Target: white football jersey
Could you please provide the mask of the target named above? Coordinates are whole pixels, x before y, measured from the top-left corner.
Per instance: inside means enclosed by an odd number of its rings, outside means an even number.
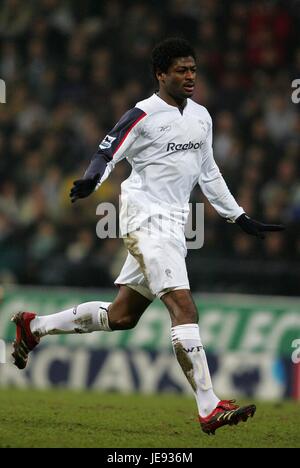
[[[244,212],[231,194],[214,160],[212,145],[212,120],[206,108],[189,99],[182,113],[177,107],[168,104],[154,93],[150,98],[138,102],[135,107],[126,113],[110,133],[104,138],[85,175],[89,177],[99,174],[98,188],[108,176],[117,162],[126,157],[132,168],[131,174],[121,185],[121,197],[120,228],[123,235],[136,229],[150,217],[158,215],[164,219],[171,218],[184,229],[189,211],[189,198],[192,190],[198,182],[205,196],[221,216],[233,221]]]

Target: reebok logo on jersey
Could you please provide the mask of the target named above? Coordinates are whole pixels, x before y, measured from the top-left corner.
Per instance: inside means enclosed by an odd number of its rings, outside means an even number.
[[[169,132],[171,130],[171,126],[170,125],[166,125],[164,126],[160,126],[159,129],[160,132]]]
[[[116,138],[109,135],[107,135],[102,141],[99,146],[100,149],[106,149],[110,148],[113,142]]]
[[[177,151],[184,150],[182,151],[193,149],[198,149],[202,146],[203,142],[198,142],[194,143],[190,141],[188,143],[182,144],[178,144],[174,142],[169,142],[167,148],[167,152],[170,151]]]

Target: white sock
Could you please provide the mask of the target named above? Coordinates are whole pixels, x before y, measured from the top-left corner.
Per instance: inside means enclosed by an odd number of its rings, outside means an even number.
[[[112,303],[95,301],[81,304],[75,307],[52,315],[44,316],[38,316],[30,322],[30,326],[32,333],[41,337],[47,335],[61,334],[78,333],[88,333],[100,330],[111,331],[108,320],[108,306]]]
[[[220,400],[215,394],[213,390],[208,366],[204,349],[201,342],[199,328],[197,324],[187,324],[176,326],[171,328],[171,335],[173,347],[176,357],[182,369],[193,389],[197,403],[199,414],[202,418],[208,416],[216,407]]]

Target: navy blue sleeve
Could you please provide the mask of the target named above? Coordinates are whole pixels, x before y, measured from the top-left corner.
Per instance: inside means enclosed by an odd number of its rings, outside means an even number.
[[[112,130],[105,137],[100,144],[97,152],[93,156],[89,166],[84,175],[84,179],[94,178],[98,173],[99,175],[98,181],[100,181],[104,173],[108,163],[114,158],[119,151],[123,150],[123,145],[129,134],[134,127],[146,114],[141,110],[135,107],[126,112]]]

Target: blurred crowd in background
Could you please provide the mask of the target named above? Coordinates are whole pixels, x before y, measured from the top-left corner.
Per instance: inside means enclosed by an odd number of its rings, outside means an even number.
[[[150,58],[153,45],[165,37],[180,35],[190,40],[197,53],[199,75],[194,100],[206,106],[213,117],[215,158],[228,185],[240,204],[251,217],[270,222],[284,222],[287,226],[285,233],[272,233],[263,241],[247,236],[237,226],[228,224],[206,202],[205,213],[205,243],[202,249],[189,251],[187,261],[192,288],[201,291],[225,291],[298,295],[300,282],[300,178],[300,106],[291,101],[293,79],[300,78],[300,2],[294,1],[150,0],[83,0],[1,0],[0,7],[0,78],[5,80],[7,88],[6,104],[0,104],[0,271],[1,283],[110,287],[127,256],[121,239],[99,240],[96,235],[96,207],[102,201],[118,204],[121,183],[131,172],[126,160],[119,163],[101,189],[90,198],[72,205],[68,196],[72,181],[81,177],[99,143],[125,111],[152,94],[156,86],[151,74]],[[200,189],[196,187],[191,197],[194,202],[204,202]]]

